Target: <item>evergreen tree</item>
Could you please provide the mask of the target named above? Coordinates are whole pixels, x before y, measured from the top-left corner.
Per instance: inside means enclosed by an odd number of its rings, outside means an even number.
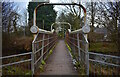
[[[51,24],[55,22],[57,12],[56,14],[55,10],[53,10],[53,5],[47,5],[45,6],[39,7],[37,10],[36,24],[39,28],[43,29],[43,23],[44,25],[44,29],[46,30],[50,30]],[[29,2],[28,8],[29,16],[29,27],[33,26],[33,15],[35,7],[41,3],[39,2]]]

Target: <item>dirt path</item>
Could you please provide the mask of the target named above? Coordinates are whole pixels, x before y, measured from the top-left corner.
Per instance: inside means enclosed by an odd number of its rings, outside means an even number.
[[[71,58],[68,51],[67,51],[64,40],[59,40],[57,45],[52,54],[47,61],[46,65],[45,66],[45,70],[42,74],[41,72],[40,75],[77,75],[77,70],[76,72],[73,66]]]

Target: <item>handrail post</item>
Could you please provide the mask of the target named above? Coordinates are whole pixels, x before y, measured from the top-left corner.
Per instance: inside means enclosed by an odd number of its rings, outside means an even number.
[[[35,48],[34,47],[34,43],[32,43],[32,48],[31,59],[32,59],[31,64],[32,76],[34,75],[34,52]]]
[[[86,74],[89,75],[89,55],[88,48],[89,44],[87,38],[87,34],[84,34],[85,40],[86,41],[85,45],[85,49],[86,53],[84,54],[86,54],[85,58],[86,64]]]
[[[47,40],[48,44],[47,48],[48,50],[48,54],[49,52],[49,46],[50,46],[49,42],[50,38],[49,40],[49,34],[48,36],[48,42]]]
[[[75,56],[75,46],[73,46],[73,53]],[[73,44],[75,44],[75,40],[73,39],[72,40]],[[74,38],[74,34],[71,36]]]
[[[80,51],[80,46],[79,37],[79,33],[77,33],[77,37],[78,49],[78,56],[80,58],[78,58],[80,62],[81,58]]]
[[[43,34],[43,36],[42,41],[43,39],[42,44],[42,50],[41,54],[42,58],[41,60],[45,59],[43,58],[44,48],[44,42],[45,34]]]

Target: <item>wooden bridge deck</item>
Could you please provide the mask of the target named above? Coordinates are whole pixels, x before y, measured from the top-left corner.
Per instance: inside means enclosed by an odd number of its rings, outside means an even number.
[[[52,55],[50,55],[49,59],[48,59],[44,68],[45,69],[44,72],[40,73],[40,75],[78,75],[77,70],[76,72],[72,63],[72,60],[70,56],[68,50],[67,52],[66,46],[64,40],[59,40],[58,43],[53,52]]]

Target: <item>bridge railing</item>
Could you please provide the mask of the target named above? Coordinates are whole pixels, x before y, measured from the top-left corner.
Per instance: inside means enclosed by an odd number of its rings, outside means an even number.
[[[0,65],[0,68],[3,70],[0,70],[0,71],[2,74],[3,75],[12,75],[10,74],[17,75],[21,75],[19,74],[25,75],[26,73],[30,74],[31,73],[30,70],[32,70],[31,67],[32,58],[31,55],[32,57],[32,52],[27,52],[29,53],[24,53],[12,55],[0,57],[0,60],[2,60],[2,65]],[[24,71],[20,71],[21,70],[22,70]],[[24,70],[23,69],[24,67]]]
[[[55,44],[57,40],[57,34],[53,32],[53,33],[48,32],[50,33],[46,32],[38,32],[37,35],[36,34],[32,43],[32,67],[31,65],[33,74],[36,68],[37,69],[39,65],[40,65],[43,60],[47,59],[47,55],[48,55],[50,50]]]
[[[109,55],[98,53],[92,52],[88,52],[89,42],[88,44],[87,38],[87,34],[86,34],[82,32],[72,32],[68,31],[67,33],[66,31],[66,41],[67,43],[70,47],[70,49],[69,49],[71,52],[73,56],[73,57],[76,61],[77,62],[79,62],[80,65],[79,66],[79,70],[82,71],[82,74],[93,75],[120,75],[120,58],[119,56],[115,56]],[[78,64],[78,63],[75,63],[77,64]]]
[[[83,74],[85,74],[89,75],[89,61],[88,46],[89,44],[87,40],[87,34],[85,34],[82,32],[75,32],[77,31],[73,32],[68,32],[70,31],[66,32],[66,41],[70,47],[71,48],[71,52],[73,56],[73,59],[77,60],[75,61],[77,65],[79,62],[80,68],[78,69],[82,70]]]
[[[116,75],[116,76],[120,75],[120,57],[118,56],[108,55],[99,53],[89,52],[89,63],[90,65],[89,64],[90,68],[89,72],[90,70],[90,75]]]
[[[3,73],[3,75],[21,75],[22,74],[22,75],[29,74],[29,76],[32,72],[32,76],[33,75],[36,68],[38,68],[39,64],[40,66],[41,61],[46,59],[48,54],[49,54],[50,49],[54,46],[57,40],[57,34],[55,32],[51,32],[47,31],[43,30],[45,31],[39,32],[36,34],[32,43],[32,52],[18,54],[6,56],[0,57],[0,61],[4,62],[2,64],[1,66],[0,64],[0,68],[4,70],[0,70],[0,73],[4,72]],[[5,74],[6,70],[7,72],[11,72],[9,73],[7,73]],[[19,73],[20,71],[21,73]]]

